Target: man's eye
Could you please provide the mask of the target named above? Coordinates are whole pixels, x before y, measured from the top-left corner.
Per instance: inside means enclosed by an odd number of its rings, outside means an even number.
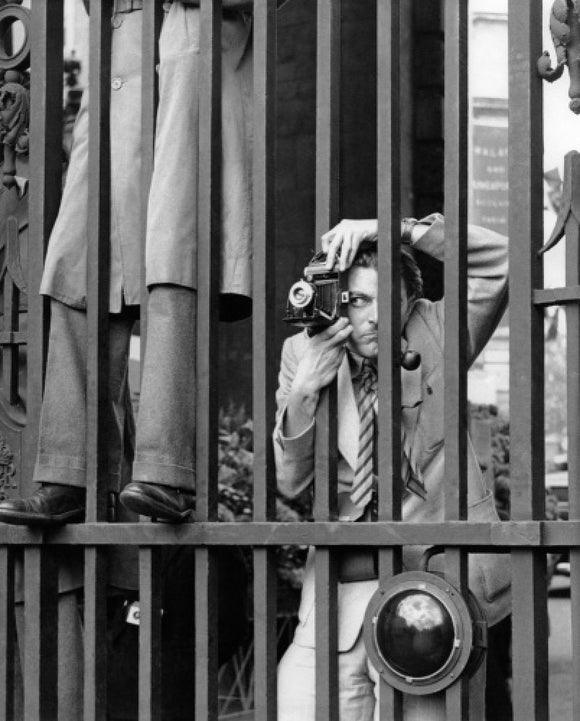
[[[368,303],[367,299],[363,296],[351,296],[350,301],[350,305],[356,308],[357,307],[363,307]]]

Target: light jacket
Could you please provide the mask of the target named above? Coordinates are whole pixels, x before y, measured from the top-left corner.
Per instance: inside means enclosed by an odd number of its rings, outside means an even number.
[[[111,186],[110,277],[109,308],[110,312],[119,312],[124,304],[139,304],[141,297],[141,250],[143,246],[141,227],[141,11],[117,14],[112,31],[111,81],[110,106]],[[88,212],[89,192],[88,148],[89,138],[89,92],[85,89],[73,133],[73,143],[61,205],[49,242],[40,292],[74,308],[86,309],[87,285]]]
[[[427,492],[426,501],[414,494],[408,495],[403,504],[403,521],[440,522],[444,520],[444,378],[443,373],[444,301],[416,300],[404,330],[408,348],[420,352],[422,365],[415,371],[402,371],[402,421],[406,432],[414,438],[414,451]],[[497,326],[507,302],[507,239],[491,231],[470,225],[468,241],[468,303],[469,363],[473,362]],[[307,334],[301,333],[287,339],[283,349],[277,396],[278,412],[274,440],[278,485],[281,492],[292,498],[314,482],[315,421],[298,437],[286,438],[281,432],[286,401],[298,363],[308,342]],[[355,521],[361,514],[347,497],[353,481],[358,453],[359,419],[348,361],[345,356],[338,373],[338,468],[339,514],[341,519]],[[510,612],[510,583],[509,566],[501,556],[489,554],[470,554],[469,585],[482,605],[490,623],[495,623]],[[339,584],[339,651],[351,649],[359,635],[368,601],[377,587],[377,580]],[[473,449],[469,443],[468,452],[468,519],[476,521],[498,521],[493,497],[487,488]],[[313,553],[312,548],[307,561],[295,643],[314,647],[314,590]],[[431,216],[423,221],[432,224],[414,247],[439,260],[444,259],[444,226],[442,216]],[[407,570],[415,570],[424,548],[412,546],[404,548],[404,565]]]

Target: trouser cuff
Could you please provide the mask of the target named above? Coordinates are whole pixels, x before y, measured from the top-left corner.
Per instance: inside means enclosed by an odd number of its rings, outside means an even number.
[[[164,464],[154,463],[142,460],[136,460],[133,465],[132,481],[151,483],[192,492],[195,492],[195,473],[193,469],[171,464]]]

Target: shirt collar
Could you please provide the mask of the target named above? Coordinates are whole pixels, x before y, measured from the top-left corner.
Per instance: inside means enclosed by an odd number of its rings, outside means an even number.
[[[351,375],[352,380],[358,378],[361,374],[362,371],[364,360],[370,360],[365,358],[348,348],[347,353]],[[376,363],[371,363],[375,366],[375,371],[377,370]]]
[[[412,372],[401,367],[401,406],[412,408],[418,406],[422,401],[422,377],[421,366]],[[365,359],[361,356],[348,348],[347,353],[351,377],[352,380],[358,380],[362,371],[362,366]],[[404,336],[402,339],[402,353],[406,350],[408,344]]]

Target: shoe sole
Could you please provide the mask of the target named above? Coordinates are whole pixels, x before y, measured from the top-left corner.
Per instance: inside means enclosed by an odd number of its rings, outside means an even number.
[[[151,499],[145,499],[142,495],[132,494],[129,492],[122,492],[120,496],[121,503],[129,510],[140,515],[149,517],[154,521],[158,520],[176,523],[182,523],[188,520],[193,514],[193,509],[187,509],[184,511],[173,511]]]
[[[51,527],[63,525],[70,523],[83,523],[85,515],[84,510],[70,511],[62,514],[54,515],[42,514],[30,512],[6,511],[0,510],[0,523],[4,523],[14,525],[24,525],[34,527]]]

